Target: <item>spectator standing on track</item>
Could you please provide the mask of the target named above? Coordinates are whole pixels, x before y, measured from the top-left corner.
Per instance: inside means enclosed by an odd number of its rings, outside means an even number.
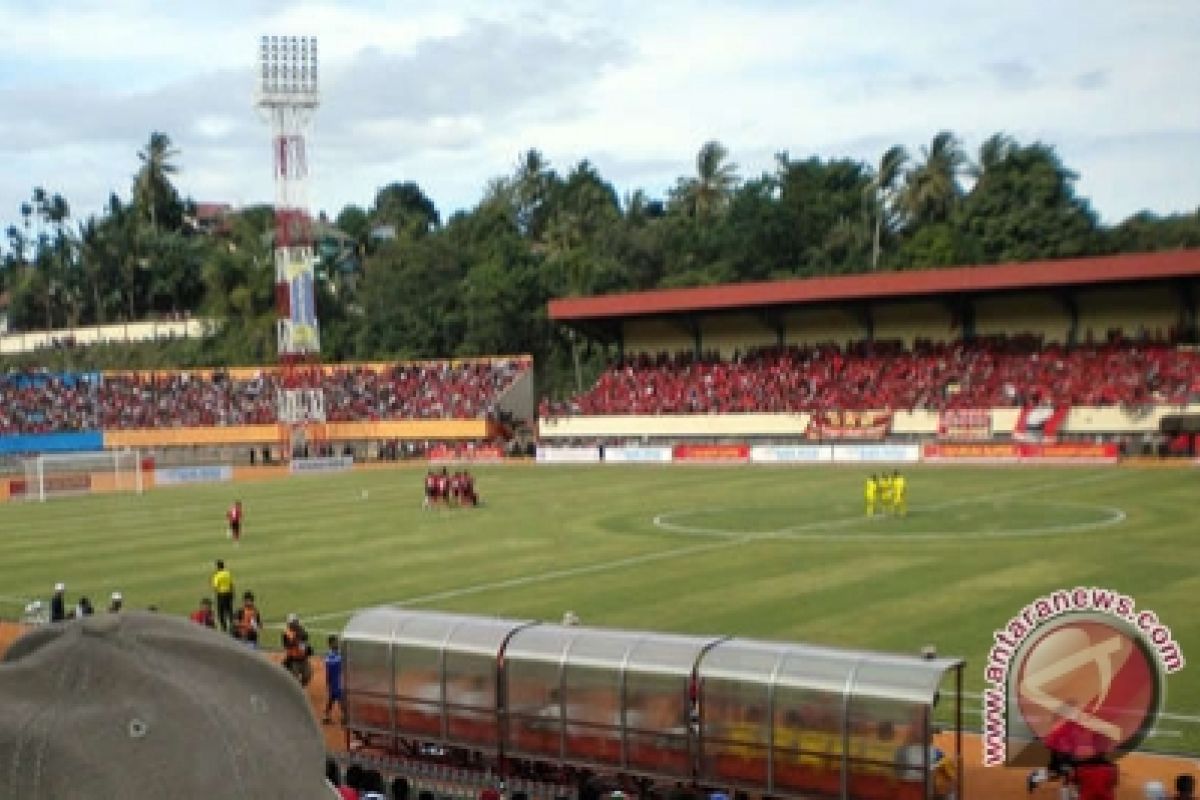
[[[60,582],[55,584],[54,593],[50,601],[50,622],[56,622],[63,621],[67,618],[65,606],[65,584]]]
[[[221,630],[225,632],[229,632],[233,619],[234,584],[231,572],[227,569],[223,560],[218,559],[215,564],[215,570],[211,578],[211,585],[215,595],[217,611],[217,620]]]
[[[1119,769],[1105,754],[1099,754],[1091,758],[1084,759],[1077,764],[1073,778],[1077,793],[1078,800],[1116,800],[1116,788],[1119,782]]]
[[[81,618],[93,615],[94,609],[90,600],[85,596],[81,596],[77,604],[74,614],[76,618]]]
[[[123,595],[118,591],[113,591],[110,597],[110,604],[107,610],[110,613],[120,613],[123,607]]]
[[[287,670],[293,674],[304,688],[312,679],[311,665],[309,660],[312,650],[308,640],[308,634],[300,622],[297,614],[289,613],[281,639],[285,654],[283,664]]]
[[[1175,781],[1175,786],[1176,794],[1174,800],[1195,800],[1195,778],[1189,774],[1180,774]]]
[[[331,713],[335,704],[340,708],[342,724],[345,724],[346,716],[342,682],[342,668],[343,664],[337,635],[330,635],[327,640],[329,649],[324,658],[325,676],[327,691],[327,700],[324,712],[323,723],[329,725],[332,721]]]

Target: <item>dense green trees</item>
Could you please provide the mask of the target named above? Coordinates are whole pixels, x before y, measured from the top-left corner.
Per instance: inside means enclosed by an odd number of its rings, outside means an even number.
[[[1050,145],[995,134],[970,156],[955,133],[941,130],[913,156],[902,146],[889,147],[875,163],[778,154],[773,171],[742,177],[725,146],[714,140],[700,146],[693,174],[681,176],[664,199],[652,198],[636,187],[623,195],[587,160],[558,170],[535,148],[522,154],[509,173],[489,181],[477,206],[445,218],[417,183],[400,180],[383,185],[369,206],[348,205],[336,214],[337,247],[320,248],[318,304],[325,357],[331,360],[438,357],[517,352],[533,352],[550,390],[576,383],[576,368],[601,363],[603,350],[549,324],[545,304],[555,297],[749,280],[1013,261],[1200,245],[1200,213],[1163,218],[1141,213],[1110,229],[1100,225],[1087,200],[1075,194],[1075,176]],[[269,362],[275,359],[270,207],[239,210],[219,234],[201,232],[189,222],[192,209],[171,183],[184,159],[166,134],[155,131],[141,150],[128,202],[114,194],[101,214],[75,221],[65,196],[37,187],[5,231],[1,278],[10,300],[10,323],[19,330],[94,324],[186,312],[222,319],[222,335],[210,340],[131,348],[100,348],[73,355],[94,366]]]

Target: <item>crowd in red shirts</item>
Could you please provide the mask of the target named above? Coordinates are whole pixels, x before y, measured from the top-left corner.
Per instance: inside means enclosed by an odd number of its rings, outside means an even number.
[[[689,354],[638,356],[615,363],[603,372],[592,389],[565,403],[541,404],[540,416],[684,413],[799,412],[829,409],[854,410],[941,410],[949,408],[1023,407],[1042,404],[1133,407],[1200,402],[1200,352],[1163,343],[1135,342],[1115,336],[1105,343],[1068,346],[1045,344],[1036,336],[991,336],[947,343],[919,341],[911,349],[894,342],[861,342],[844,348],[834,345],[761,348],[724,360],[715,354],[696,357]]]
[[[235,378],[222,372],[107,375],[35,372],[10,373],[0,377],[0,435],[65,432],[85,430],[274,424],[280,380],[277,372],[265,370],[247,378]],[[528,359],[496,359],[491,361],[402,363],[379,368],[359,365],[327,369],[321,379],[329,421],[362,421],[421,418],[478,418],[492,413],[498,396],[530,367]]]

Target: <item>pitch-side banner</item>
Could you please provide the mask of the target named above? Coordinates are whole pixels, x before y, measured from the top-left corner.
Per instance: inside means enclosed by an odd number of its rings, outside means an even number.
[[[672,459],[672,447],[649,447],[623,446],[621,447],[605,447],[603,457],[605,462],[616,463],[669,463]]]
[[[806,434],[809,439],[830,440],[881,440],[885,438],[891,426],[892,416],[890,412],[834,411],[832,412],[817,412],[812,415]]]
[[[748,461],[750,455],[750,447],[745,444],[680,444],[673,447],[672,460],[679,462],[727,463]]]
[[[233,467],[228,465],[203,465],[196,466],[156,468],[154,472],[154,482],[156,486],[161,486],[221,482],[227,482],[233,480]]]
[[[1115,463],[1119,457],[1119,448],[1114,444],[1070,443],[989,443],[941,443],[925,445],[921,453],[922,460],[931,462],[998,463],[1036,462],[1049,463]]]
[[[324,457],[293,459],[289,465],[290,473],[295,474],[306,474],[340,472],[352,470],[354,461],[351,456],[336,456],[334,457]]]
[[[827,463],[833,461],[833,450],[831,445],[790,445],[774,446],[756,445],[751,448],[750,455],[750,460],[755,463]]]
[[[428,460],[432,462],[459,462],[463,461],[480,462],[496,462],[503,461],[504,455],[502,448],[492,445],[469,446],[465,445],[438,445],[431,448],[428,452]]]
[[[938,438],[947,441],[985,441],[991,438],[992,434],[991,413],[990,409],[950,409],[940,412],[938,426]]]
[[[908,463],[918,462],[920,455],[920,447],[916,444],[840,444],[832,446],[832,458],[835,463],[857,463],[861,462]]]
[[[599,463],[601,459],[600,448],[595,446],[585,447],[557,446],[543,446],[537,446],[536,455],[536,462],[541,463]]]

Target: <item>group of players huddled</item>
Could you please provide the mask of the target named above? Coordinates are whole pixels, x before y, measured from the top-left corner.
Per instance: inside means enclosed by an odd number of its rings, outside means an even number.
[[[473,476],[467,470],[460,470],[452,474],[444,467],[439,471],[431,470],[427,472],[424,485],[424,507],[429,508],[441,504],[448,506],[479,506],[479,498],[475,489]]]
[[[870,476],[866,482],[864,493],[867,517],[873,517],[879,514],[907,516],[906,481],[899,471],[895,470],[891,475],[884,473]]]

